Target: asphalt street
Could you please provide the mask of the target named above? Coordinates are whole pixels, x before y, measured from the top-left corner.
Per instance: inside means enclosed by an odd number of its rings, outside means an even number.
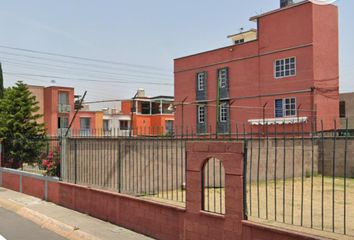
[[[16,214],[2,208],[0,208],[0,240],[5,240],[3,239],[10,240],[64,240],[64,238],[54,233],[42,228],[28,220],[21,217]]]

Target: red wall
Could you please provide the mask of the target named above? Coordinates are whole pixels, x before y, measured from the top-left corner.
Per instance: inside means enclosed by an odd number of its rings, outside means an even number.
[[[263,119],[262,105],[268,103],[265,114],[266,118],[274,118],[274,100],[278,98],[297,97],[297,106],[301,105],[299,116],[309,117],[304,129],[309,131],[312,121],[324,120],[324,130],[333,129],[333,119],[338,118],[339,109],[338,84],[338,12],[337,7],[332,5],[320,6],[308,2],[258,17],[258,40],[176,59],[174,63],[175,75],[175,101],[179,103],[187,97],[184,107],[184,126],[187,126],[195,132],[196,126],[196,73],[203,71],[208,72],[207,89],[208,109],[208,123],[215,133],[216,119],[216,104],[217,68],[229,67],[229,94],[231,99],[236,98],[232,105],[230,115],[232,132],[235,132],[237,123],[241,129],[242,124],[246,124],[246,130],[250,132],[250,127],[247,121],[251,119]],[[288,57],[296,57],[297,67],[297,76],[278,79],[274,79],[274,60]],[[176,125],[182,126],[182,108],[179,104],[176,111]],[[293,92],[307,90],[303,93],[295,93],[287,94],[287,92]],[[317,90],[311,92],[312,87],[321,88],[321,91]],[[267,98],[263,95],[272,95]],[[328,95],[327,90],[331,90]],[[288,128],[293,128],[290,124]],[[260,95],[264,97],[256,97]]]

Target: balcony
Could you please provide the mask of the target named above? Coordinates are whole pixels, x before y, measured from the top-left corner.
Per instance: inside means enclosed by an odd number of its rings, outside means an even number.
[[[71,106],[66,104],[58,104],[58,112],[61,113],[67,113],[71,112]]]
[[[57,131],[57,136],[63,137],[64,136],[65,136],[68,130],[68,128],[58,128]],[[69,136],[71,136],[71,130],[69,130],[68,135]]]

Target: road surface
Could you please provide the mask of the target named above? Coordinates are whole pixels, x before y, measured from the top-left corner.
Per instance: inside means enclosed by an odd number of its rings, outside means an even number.
[[[64,240],[65,238],[59,236],[54,233],[40,227],[32,222],[21,217],[16,214],[2,208],[0,208],[0,240],[5,240],[3,239],[10,240]]]

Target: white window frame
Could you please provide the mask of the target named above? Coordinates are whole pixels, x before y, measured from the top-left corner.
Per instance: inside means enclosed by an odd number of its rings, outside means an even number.
[[[220,68],[222,69],[218,69],[218,83],[220,88],[224,88],[227,87],[227,68]]]
[[[221,103],[220,106],[219,114],[220,114],[219,118],[220,122],[224,122],[222,123],[228,122],[228,103]]]
[[[273,64],[274,70],[274,77],[275,79],[279,79],[283,78],[292,77],[296,76],[297,72],[297,61],[296,57],[287,57],[289,58],[277,59],[275,60]],[[292,69],[291,64],[291,60],[294,59],[294,66]],[[277,67],[280,67],[280,70],[277,70]],[[285,63],[288,59],[289,63]],[[286,66],[288,66],[288,69],[286,69]],[[278,63],[278,62],[280,62],[279,66]],[[288,71],[288,74],[285,73]],[[279,76],[276,75],[279,73]]]
[[[201,73],[197,73],[198,89],[198,91],[204,91],[205,89],[205,83],[204,85],[205,79],[205,72],[199,72]]]
[[[278,98],[274,100],[274,117],[277,118],[295,117],[297,116],[297,101],[296,97],[287,97],[289,98]],[[281,99],[282,101],[282,117],[277,117],[276,114],[276,106],[275,104],[276,100],[280,100]],[[293,105],[296,107],[293,109],[287,110],[286,107],[288,105]],[[287,114],[287,111],[294,111],[294,114]],[[290,100],[290,104],[285,103],[287,102],[285,101]],[[294,103],[291,103],[291,100],[295,99]]]
[[[198,114],[197,118],[198,116],[198,123],[200,124],[204,124],[206,119],[205,120],[206,114],[205,115],[206,111],[206,105],[198,105],[197,114]]]

